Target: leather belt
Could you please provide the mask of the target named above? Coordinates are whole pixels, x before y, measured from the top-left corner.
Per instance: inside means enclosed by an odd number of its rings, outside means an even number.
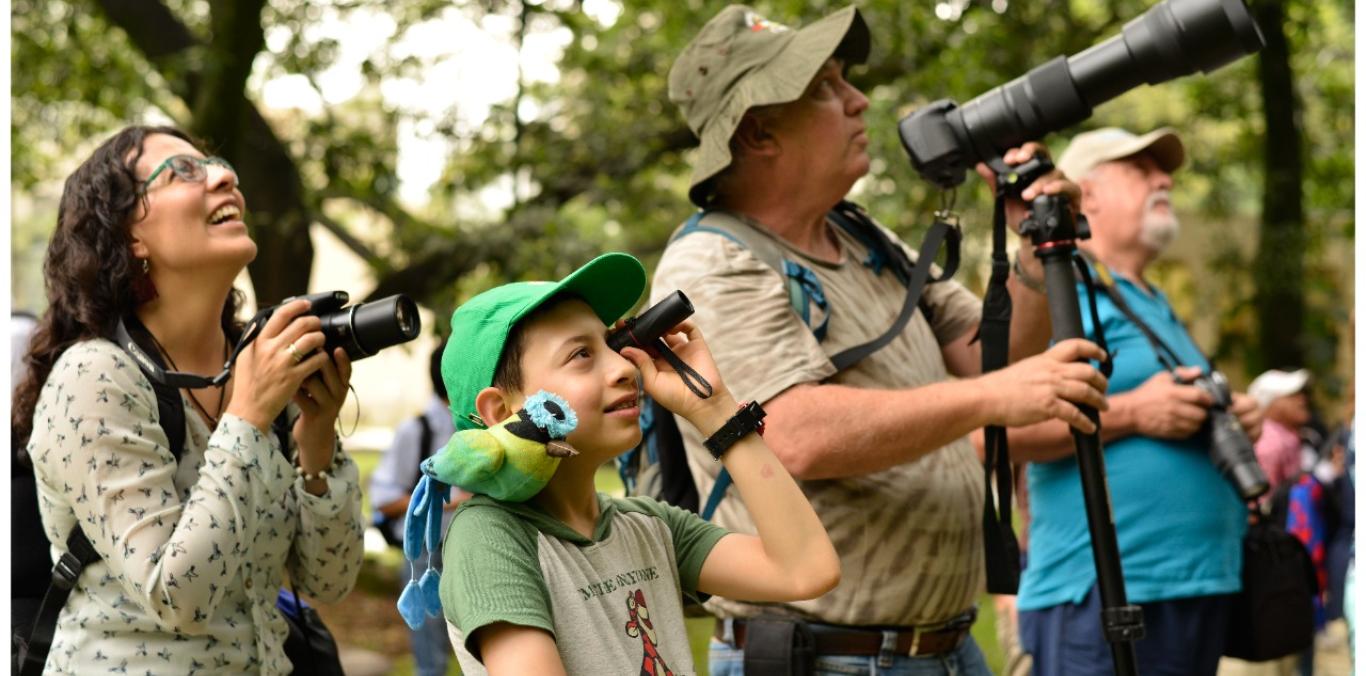
[[[881,628],[873,627],[864,628],[808,622],[814,641],[815,655],[828,655],[878,656],[882,653],[884,631],[893,631],[896,635],[894,650],[896,654],[912,656],[927,656],[943,654],[955,650],[969,633],[977,615],[976,608],[944,624],[929,627],[899,626]],[[747,635],[745,619],[734,619],[732,632],[735,647],[743,649]],[[714,637],[724,642],[724,620],[716,619]]]

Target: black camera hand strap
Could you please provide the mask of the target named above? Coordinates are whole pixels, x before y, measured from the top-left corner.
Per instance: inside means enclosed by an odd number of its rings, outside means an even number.
[[[1017,594],[1021,570],[1019,546],[1012,524],[1013,473],[1010,461],[1006,431],[1002,426],[987,426],[984,431],[984,463],[985,483],[983,520],[987,591],[993,594]],[[983,303],[982,318],[978,336],[981,341],[982,372],[986,373],[1006,367],[1009,355],[1009,330],[1012,312],[1012,302],[1006,286],[1010,269],[1006,248],[1005,192],[998,192],[995,202],[993,229],[992,271]],[[996,485],[992,491],[993,477]]]

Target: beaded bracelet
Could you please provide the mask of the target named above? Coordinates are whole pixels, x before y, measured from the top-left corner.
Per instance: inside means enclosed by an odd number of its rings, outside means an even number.
[[[306,473],[304,469],[300,466],[295,466],[296,474],[301,477],[306,481],[310,481],[318,479],[325,479],[329,478],[328,470],[324,469],[319,471],[315,474]]]
[[[343,461],[340,453],[335,448],[330,461],[326,467],[315,474],[306,473],[300,465],[301,453],[297,450],[293,455],[292,462],[296,471],[296,475],[300,476],[306,481],[311,481],[317,479],[326,479],[330,477],[329,470],[337,469],[341,467]]]

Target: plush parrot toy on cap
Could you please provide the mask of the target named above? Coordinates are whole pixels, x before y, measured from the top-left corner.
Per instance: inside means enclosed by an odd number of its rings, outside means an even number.
[[[577,451],[564,440],[577,426],[577,415],[565,399],[542,389],[527,399],[520,410],[492,427],[460,431],[454,434],[444,449],[421,463],[422,476],[412,495],[405,524],[404,553],[410,564],[421,556],[424,545],[429,552],[437,552],[440,544],[443,506],[449,499],[449,487],[454,485],[472,493],[483,494],[505,502],[523,502],[541,491],[554,474],[562,458],[577,455]],[[398,607],[407,624],[416,631],[429,615],[440,617],[439,574],[429,556],[427,570],[419,582],[415,573],[398,600]]]

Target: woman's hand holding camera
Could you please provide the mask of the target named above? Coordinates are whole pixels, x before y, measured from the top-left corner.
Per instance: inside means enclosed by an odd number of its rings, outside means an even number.
[[[336,441],[334,423],[346,398],[351,371],[351,363],[344,349],[334,348],[331,359],[325,359],[318,371],[305,379],[293,398],[301,412],[292,432],[300,448],[298,465],[307,475],[316,475],[331,464]],[[305,487],[312,493],[321,494],[327,487],[320,481],[310,480]],[[326,353],[320,351],[319,356],[326,357]]]
[[[264,431],[268,431],[274,418],[287,404],[306,378],[328,361],[327,355],[317,351],[325,342],[319,318],[312,316],[303,316],[310,304],[302,299],[280,307],[263,326],[259,336],[243,350],[236,361],[233,373],[233,395],[227,411],[242,418]]]
[[[337,348],[330,357],[323,349],[326,340],[318,317],[305,314],[311,305],[301,298],[278,308],[262,328],[259,336],[239,355],[234,372],[233,398],[227,410],[267,432],[273,420],[291,399],[299,406],[301,413],[292,431],[300,449],[299,466],[306,474],[315,475],[331,464],[335,438],[333,425],[347,392],[351,371],[350,361],[343,349]],[[317,495],[326,489],[325,482],[314,480],[306,487]]]

